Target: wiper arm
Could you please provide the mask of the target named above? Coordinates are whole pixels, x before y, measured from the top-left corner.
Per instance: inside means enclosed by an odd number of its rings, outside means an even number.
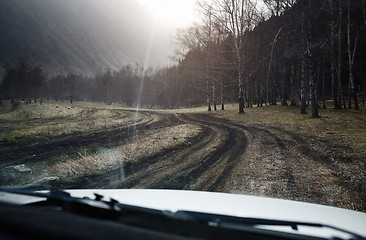
[[[68,192],[60,190],[48,190],[42,185],[26,185],[28,186],[6,187],[0,187],[0,192],[4,192],[35,197],[39,197],[40,200],[26,205],[29,206],[41,206],[56,207],[60,210],[90,217],[107,219],[117,221],[119,220],[120,216],[132,213],[160,215],[164,216],[164,211],[122,204],[112,198],[108,201],[103,200],[103,195],[95,194],[95,199],[91,199],[87,197],[82,198],[76,197],[72,197]]]
[[[104,197],[97,194],[95,200],[87,198],[79,198],[73,197],[67,192],[60,190],[50,190],[46,188],[42,185],[27,185],[29,186],[9,187],[1,187],[0,192],[23,195],[27,196],[38,197],[39,199],[38,201],[32,202],[26,206],[41,206],[56,207],[61,210],[91,217],[101,218],[105,218],[113,220],[117,220],[119,215],[120,209],[116,205],[118,202],[114,200],[108,202],[100,200]]]

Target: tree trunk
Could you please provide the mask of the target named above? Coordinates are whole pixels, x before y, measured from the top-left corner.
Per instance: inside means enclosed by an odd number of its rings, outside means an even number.
[[[249,108],[251,104],[251,101],[249,95],[249,89],[248,78],[246,81],[246,96],[247,104],[247,108]]]
[[[241,70],[242,70],[241,62],[241,58],[239,52],[238,53],[239,56],[237,56],[239,60],[238,61],[238,76],[239,94],[239,100],[238,98],[239,104],[239,114],[244,113],[244,100],[243,85],[242,74]]]
[[[335,30],[334,12],[333,5],[333,0],[329,0],[330,5],[331,17],[331,48],[330,52],[331,64],[331,84],[333,100],[335,109],[339,109],[340,107],[338,102],[338,98],[337,94],[338,92],[337,87],[338,89],[338,84],[336,84],[335,77],[335,61],[334,50]]]
[[[302,114],[306,114],[306,108],[305,91],[305,62],[304,57],[302,57],[301,62],[301,86],[300,90],[301,108],[301,112]]]
[[[243,87],[242,84],[239,88],[239,113],[244,113],[244,100],[243,91]]]
[[[213,81],[213,85],[212,89],[213,93],[213,97],[214,111],[218,110],[217,109],[216,103],[215,88],[215,84]]]
[[[314,71],[313,60],[311,52],[310,47],[308,48],[309,56],[308,66],[309,68],[309,85],[311,96],[312,115],[312,118],[316,118],[320,117],[318,111],[318,106],[317,95],[316,84],[315,80]]]
[[[221,106],[221,110],[222,110],[226,109],[224,107],[224,102],[223,89],[223,85],[222,76],[220,72],[220,94]]]
[[[365,4],[365,0],[362,0],[362,8],[364,20],[364,25],[366,28],[366,15]]]
[[[348,108],[351,109],[352,107],[351,102],[353,97],[354,101],[355,109],[359,109],[357,97],[355,91],[355,86],[354,82],[353,71],[354,59],[357,46],[358,36],[358,32],[356,35],[353,51],[352,53],[351,40],[351,29],[350,8],[350,0],[347,1],[348,4],[347,9],[347,20],[348,18],[347,25],[347,41],[348,49],[347,47],[348,52],[349,66],[349,82],[348,103]]]
[[[300,90],[301,109],[301,114],[306,114],[306,109],[305,90],[305,58],[304,53],[302,53],[301,56],[301,74],[300,79],[301,77]],[[304,36],[305,38],[304,31],[304,12],[302,12],[302,44],[301,44],[303,52],[305,49],[304,46]]]
[[[323,109],[326,109],[326,105],[325,92],[325,57],[323,57],[322,74],[322,97],[323,105]]]
[[[309,84],[310,96],[312,108],[312,118],[316,118],[320,117],[318,111],[318,107],[317,94],[315,77],[314,66],[314,60],[312,52],[312,23],[311,16],[308,20],[308,25],[307,44],[307,48],[308,62],[307,60],[309,71]],[[310,8],[311,0],[309,2],[309,11],[311,11],[311,6]]]
[[[206,101],[208,105],[208,111],[211,111],[210,99],[209,94],[209,86],[208,75],[207,77],[206,86],[207,84],[206,89]]]
[[[337,78],[339,94],[339,104],[341,109],[342,107],[342,99],[343,101],[343,105],[346,110],[342,86],[342,79],[341,75],[342,71],[342,4],[341,6],[342,1],[339,1],[339,13],[338,32],[338,59]]]
[[[295,75],[294,66],[294,62],[291,63],[291,67],[290,84],[290,91],[291,97],[290,95],[291,101],[291,106],[297,106],[297,101],[295,99],[295,92],[294,81]]]

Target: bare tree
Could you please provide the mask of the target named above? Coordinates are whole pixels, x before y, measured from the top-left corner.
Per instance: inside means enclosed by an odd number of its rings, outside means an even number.
[[[342,88],[342,43],[342,1],[339,1],[339,5],[338,18],[338,58],[337,77],[338,84],[339,98],[339,103],[341,109],[342,107],[342,102],[345,109],[346,109],[345,99],[344,96]]]
[[[365,0],[362,0],[362,9],[364,21],[364,25],[366,28],[366,11],[365,7],[366,3],[365,5]]]
[[[232,40],[232,44],[234,52],[237,72],[239,95],[238,101],[239,103],[239,113],[244,113],[244,77],[243,70],[244,72],[243,55],[243,47],[245,40],[245,35],[246,31],[253,27],[255,23],[254,15],[257,11],[255,4],[250,0],[216,0],[214,4],[214,8],[215,15],[214,15],[224,28],[229,34]]]
[[[271,102],[269,100],[269,85],[271,69],[275,45],[278,40],[278,37],[282,29],[282,26],[278,31],[272,43],[271,44],[271,51],[269,63],[268,69],[266,82],[267,90],[267,102]],[[274,101],[274,105],[276,101],[275,99],[275,96],[272,96],[272,104]],[[272,89],[274,89],[274,86],[272,86]],[[273,83],[272,85],[274,85]]]
[[[347,48],[348,52],[349,68],[349,81],[348,102],[348,108],[352,108],[351,101],[352,97],[354,100],[355,109],[359,109],[357,97],[355,91],[355,85],[354,81],[353,72],[354,59],[357,47],[358,37],[358,31],[357,31],[353,46],[353,50],[352,51],[351,38],[351,16],[350,11],[351,7],[350,0],[347,0]]]
[[[305,90],[305,54],[303,53],[301,53],[301,61],[300,65],[301,69],[300,78],[300,94],[301,108],[301,112],[302,114],[306,114],[306,109]],[[305,17],[304,10],[302,10],[301,25],[302,36],[304,36],[304,21]],[[301,45],[303,51],[305,47],[304,42],[304,37],[302,37],[301,40]]]
[[[330,27],[331,35],[330,41],[331,39],[331,49],[330,53],[331,69],[331,77],[332,93],[334,105],[335,110],[340,108],[340,106],[338,102],[338,95],[337,97],[338,89],[338,85],[336,82],[335,73],[336,69],[335,68],[336,58],[334,55],[334,50],[335,34],[334,5],[333,0],[329,0],[329,3],[331,15]]]
[[[283,11],[292,7],[293,7],[297,0],[263,0],[263,2],[266,6],[271,12],[271,14],[275,16],[279,16],[281,15]]]
[[[307,51],[306,49],[308,59],[307,63],[309,71],[309,83],[310,97],[312,108],[312,116],[313,118],[317,118],[319,117],[318,108],[317,93],[315,76],[314,67],[314,61],[312,49],[313,48],[312,35],[312,25],[311,6],[312,0],[309,0],[308,5],[309,12],[308,21],[308,30],[306,39],[307,45]]]

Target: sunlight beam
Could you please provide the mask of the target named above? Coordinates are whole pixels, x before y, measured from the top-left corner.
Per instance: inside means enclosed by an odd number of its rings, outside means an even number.
[[[195,0],[137,0],[140,4],[146,8],[157,20],[169,23],[174,25],[178,27],[182,27],[187,26],[192,23],[195,19]]]

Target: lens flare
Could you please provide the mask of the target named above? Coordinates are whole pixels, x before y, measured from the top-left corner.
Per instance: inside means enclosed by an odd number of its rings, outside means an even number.
[[[158,21],[162,21],[173,24],[180,27],[187,26],[195,20],[195,15],[194,11],[195,5],[195,0],[138,0],[138,2],[148,10]]]

